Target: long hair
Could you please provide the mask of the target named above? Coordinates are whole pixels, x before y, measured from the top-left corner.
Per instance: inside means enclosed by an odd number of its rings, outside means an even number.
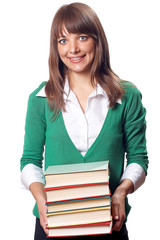
[[[58,10],[53,19],[51,28],[50,43],[49,66],[49,80],[46,85],[45,88],[46,95],[51,108],[52,110],[54,107],[54,115],[55,119],[61,109],[65,110],[65,104],[63,98],[64,90],[65,76],[68,68],[64,65],[59,56],[57,46],[57,40],[59,37],[59,35],[63,35],[64,27],[68,33],[79,33],[86,34],[93,38],[95,42],[95,55],[91,69],[91,82],[94,86],[94,79],[96,79],[96,83],[99,83],[102,88],[104,89],[108,96],[109,100],[109,107],[114,107],[117,100],[122,98],[124,93],[123,87],[121,85],[121,81],[111,68],[110,62],[109,49],[107,39],[104,31],[100,21],[95,12],[88,5],[81,3],[73,3],[68,5],[64,5]]]

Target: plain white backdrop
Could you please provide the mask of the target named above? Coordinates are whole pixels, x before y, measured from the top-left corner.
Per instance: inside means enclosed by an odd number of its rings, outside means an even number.
[[[13,0],[15,1],[8,0],[4,1],[0,1],[0,76],[1,86],[0,91],[1,115],[0,119],[1,151],[1,171],[0,175],[1,187],[1,195],[0,199],[1,213],[1,233],[4,233],[5,239],[28,240],[33,239],[35,219],[31,212],[35,201],[29,192],[21,189],[20,180],[20,160],[23,149],[24,127],[27,104],[29,94],[43,81],[48,80],[48,64],[50,29],[52,20],[55,13],[61,5],[70,3],[75,1],[59,0],[60,1],[49,0]],[[95,10],[99,17],[105,30],[109,44],[112,68],[120,78],[133,82],[143,94],[143,103],[147,110],[147,142],[150,162],[149,167],[148,176],[145,184],[133,194],[129,195],[129,201],[132,206],[131,212],[128,218],[127,226],[129,231],[130,240],[138,240],[143,239],[148,240],[153,237],[158,240],[160,211],[159,198],[159,188],[160,158],[159,154],[160,146],[160,113],[159,109],[160,81],[159,73],[160,43],[159,24],[160,20],[159,7],[159,1],[153,0],[101,0],[86,0],[78,2],[83,2],[89,5]]]

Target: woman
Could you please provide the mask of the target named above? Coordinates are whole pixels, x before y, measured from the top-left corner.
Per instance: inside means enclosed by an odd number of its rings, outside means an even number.
[[[147,171],[148,163],[145,135],[145,127],[146,129],[145,116],[146,112],[141,102],[141,94],[133,84],[120,80],[116,74],[112,71],[110,64],[109,52],[107,40],[102,26],[96,14],[87,4],[77,3],[71,4],[62,6],[57,12],[53,20],[51,31],[49,65],[49,69],[50,77],[48,82],[44,82],[30,95],[29,99],[26,119],[25,136],[23,155],[21,159],[22,181],[26,188],[30,190],[36,201],[36,205],[33,212],[36,217],[36,222],[35,239],[46,239],[46,234],[48,234],[46,213],[47,209],[45,205],[46,201],[46,196],[43,190],[44,186],[44,181],[42,169],[43,152],[45,147],[45,169],[51,165],[79,162],[85,162],[110,159],[110,185],[112,197],[112,215],[114,220],[113,231],[111,235],[107,235],[98,236],[98,239],[128,239],[128,233],[125,225],[126,219],[130,209],[127,199],[127,195],[135,191],[144,182]],[[125,152],[127,155],[127,167],[123,173]],[[94,239],[94,235],[90,237],[80,237],[83,239]]]

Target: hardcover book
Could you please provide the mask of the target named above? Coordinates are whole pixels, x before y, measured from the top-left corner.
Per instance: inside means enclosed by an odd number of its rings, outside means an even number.
[[[111,204],[109,182],[109,161],[97,161],[99,162],[80,163],[60,165],[51,166],[45,171],[45,175],[46,183],[44,190],[46,192],[47,200],[46,204],[48,208],[47,217],[48,221],[49,237],[61,237],[93,235],[108,234],[112,233],[112,227]]]

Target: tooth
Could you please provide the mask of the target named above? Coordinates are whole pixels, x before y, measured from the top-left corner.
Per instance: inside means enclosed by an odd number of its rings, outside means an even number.
[[[71,59],[77,61],[75,60],[80,60],[82,58],[71,58]]]

